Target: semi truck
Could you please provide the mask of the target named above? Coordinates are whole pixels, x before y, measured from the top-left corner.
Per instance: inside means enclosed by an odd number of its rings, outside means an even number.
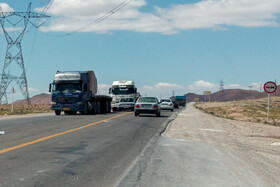
[[[54,110],[56,115],[60,115],[62,111],[66,114],[70,115],[71,114],[75,114],[78,112],[85,115],[90,114],[108,113],[111,112],[111,103],[112,99],[110,96],[102,95],[97,95],[97,80],[94,71],[67,71],[63,72],[57,71],[54,77],[53,83],[49,84],[49,90],[51,93],[51,99],[52,101],[51,106],[51,110]]]
[[[141,95],[137,92],[137,88],[135,86],[134,81],[129,81],[123,80],[121,81],[113,81],[112,87],[109,89],[109,93],[112,98],[112,102],[111,107],[113,110],[114,111],[118,110],[119,103],[122,98],[132,98],[135,100]]]

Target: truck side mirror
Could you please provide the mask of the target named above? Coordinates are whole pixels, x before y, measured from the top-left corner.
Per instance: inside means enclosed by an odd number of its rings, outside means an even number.
[[[51,90],[52,84],[49,84],[49,92],[51,92]]]
[[[109,94],[111,94],[112,90],[112,88],[109,88]]]
[[[137,88],[135,88],[135,93],[137,93]]]

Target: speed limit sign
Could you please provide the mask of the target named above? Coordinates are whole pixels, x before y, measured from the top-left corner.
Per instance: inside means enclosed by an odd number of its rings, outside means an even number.
[[[273,93],[277,90],[277,86],[274,82],[270,81],[268,83],[267,81],[264,85],[264,91],[268,93]]]

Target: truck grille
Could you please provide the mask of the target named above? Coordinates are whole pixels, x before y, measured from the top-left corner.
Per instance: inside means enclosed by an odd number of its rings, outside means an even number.
[[[55,98],[55,101],[53,102],[66,103],[74,103],[79,101],[79,98],[77,97],[59,97]]]

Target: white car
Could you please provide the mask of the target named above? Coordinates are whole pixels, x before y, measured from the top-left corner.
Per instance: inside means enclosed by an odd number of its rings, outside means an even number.
[[[161,99],[160,102],[160,106],[161,110],[169,110],[173,111],[174,109],[174,105],[171,99]]]
[[[124,110],[129,109],[132,111],[134,110],[135,102],[133,98],[122,98],[119,103],[118,106],[118,110],[120,111]]]
[[[140,97],[135,104],[135,108],[134,110],[135,116],[139,116],[138,115],[143,113],[144,114],[156,114],[157,117],[160,117],[161,111],[159,104],[160,105],[156,97]]]

